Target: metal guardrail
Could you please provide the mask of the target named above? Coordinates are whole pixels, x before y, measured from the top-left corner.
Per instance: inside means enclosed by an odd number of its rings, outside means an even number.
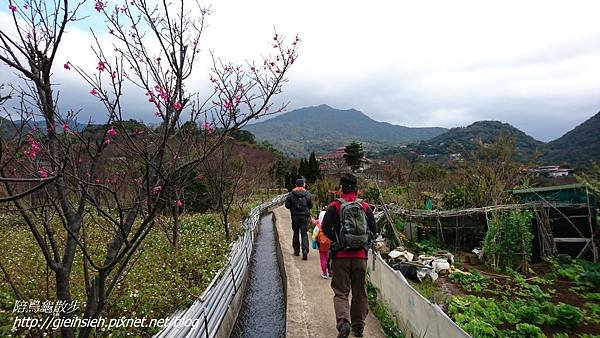
[[[244,233],[232,246],[227,265],[219,270],[201,296],[187,309],[178,310],[169,319],[166,326],[154,337],[199,337],[211,338],[215,337],[233,299],[240,288],[247,273],[254,243],[254,239],[261,215],[270,208],[283,204],[287,194],[283,194],[254,208],[244,222]]]

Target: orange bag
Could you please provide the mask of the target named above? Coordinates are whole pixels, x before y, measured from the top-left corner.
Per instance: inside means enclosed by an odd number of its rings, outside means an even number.
[[[319,231],[319,232],[316,239],[319,245],[319,251],[328,251],[330,247],[331,243],[330,239],[322,232],[324,231]]]

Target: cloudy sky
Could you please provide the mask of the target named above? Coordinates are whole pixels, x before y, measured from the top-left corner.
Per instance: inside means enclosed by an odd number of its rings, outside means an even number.
[[[600,11],[600,1],[355,1],[215,0],[207,3],[212,10],[204,37],[204,51],[212,50],[218,55],[233,61],[256,59],[269,52],[269,42],[275,26],[279,33],[292,38],[297,32],[302,40],[299,59],[289,73],[289,81],[277,101],[290,101],[289,109],[325,103],[339,109],[355,108],[377,120],[409,126],[464,126],[478,120],[493,119],[510,123],[536,138],[545,141],[555,139],[600,111],[600,26],[596,17]],[[94,1],[87,1],[91,17],[69,30],[54,74],[61,86],[62,104],[70,108],[83,107],[81,116],[97,118],[98,104],[90,97],[75,75],[62,70],[63,60],[92,67],[94,60],[89,51],[89,26],[102,32],[102,22],[92,14]],[[201,62],[192,82],[196,90],[208,89],[207,62]],[[0,28],[8,24],[8,0],[0,0]],[[132,117],[152,122],[152,108],[133,110]],[[0,66],[3,82],[12,81],[4,66]]]

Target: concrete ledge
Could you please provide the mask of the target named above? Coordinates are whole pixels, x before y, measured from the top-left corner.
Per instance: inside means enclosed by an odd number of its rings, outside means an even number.
[[[379,289],[379,296],[396,318],[396,322],[404,332],[407,337],[432,338],[444,337],[447,338],[470,338],[470,336],[448,317],[437,304],[433,304],[426,299],[408,283],[402,274],[394,270],[378,255],[377,256],[369,255],[369,261],[368,265],[369,273],[369,279],[373,285]]]
[[[273,227],[276,249],[277,261],[282,282],[284,298],[287,300],[287,277],[282,251],[279,238],[279,234],[277,228],[277,221],[276,214],[272,212],[273,222]],[[285,303],[285,313],[284,317],[287,323],[287,301]],[[286,328],[284,324],[284,333]]]

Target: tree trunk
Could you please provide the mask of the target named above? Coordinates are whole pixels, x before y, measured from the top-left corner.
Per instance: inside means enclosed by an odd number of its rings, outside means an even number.
[[[228,242],[230,239],[230,231],[229,227],[228,216],[226,211],[223,211],[223,219],[225,231],[226,239]]]
[[[173,213],[173,220],[174,220],[173,224],[172,235],[172,245],[173,249],[178,247],[179,235],[180,221],[180,217],[179,206],[174,206]]]
[[[61,266],[56,272],[56,276],[57,300],[63,301],[68,304],[71,303],[70,286],[70,269],[65,269]],[[62,326],[61,329],[61,336],[64,338],[74,338],[74,328]],[[65,313],[61,312],[60,315],[61,318],[71,318],[73,314],[69,313]]]

